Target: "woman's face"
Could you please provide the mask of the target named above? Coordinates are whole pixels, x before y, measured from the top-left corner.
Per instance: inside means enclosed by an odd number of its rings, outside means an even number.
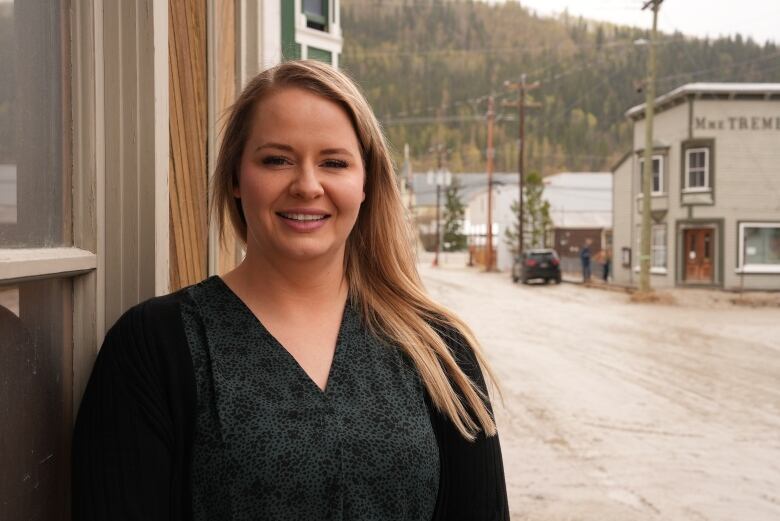
[[[300,88],[286,88],[268,95],[256,108],[240,165],[239,186],[234,189],[234,195],[240,198],[247,225],[247,255],[261,255],[272,261],[307,260],[333,255],[343,258],[346,241],[357,219],[360,206],[365,197],[364,190],[365,175],[358,140],[347,113],[336,103]]]

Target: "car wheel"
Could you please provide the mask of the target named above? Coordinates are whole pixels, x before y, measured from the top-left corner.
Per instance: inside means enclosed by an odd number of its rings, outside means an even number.
[[[550,280],[549,278],[545,278],[544,277],[543,282],[545,285],[549,284]]]

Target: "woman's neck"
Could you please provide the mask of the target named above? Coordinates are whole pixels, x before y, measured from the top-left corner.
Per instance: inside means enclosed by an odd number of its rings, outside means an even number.
[[[314,303],[321,309],[333,306],[341,310],[347,298],[348,290],[344,269],[343,255],[297,262],[288,260],[278,262],[263,256],[249,254],[238,267],[222,277],[227,285],[254,310],[271,309],[276,313],[298,312],[302,309],[311,309]]]

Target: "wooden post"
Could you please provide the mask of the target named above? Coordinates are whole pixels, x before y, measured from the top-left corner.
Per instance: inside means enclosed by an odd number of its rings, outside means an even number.
[[[493,136],[493,129],[495,117],[494,106],[494,99],[491,95],[488,100],[488,107],[487,118],[488,122],[487,133],[487,186],[488,190],[487,195],[488,199],[487,212],[487,238],[486,271],[495,271],[495,261],[492,254],[493,242],[492,224],[493,222],[492,210],[493,202],[493,179],[494,159]]]

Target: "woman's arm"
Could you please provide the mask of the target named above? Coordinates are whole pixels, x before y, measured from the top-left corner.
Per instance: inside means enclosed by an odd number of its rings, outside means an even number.
[[[441,472],[439,493],[434,521],[509,521],[509,512],[501,449],[498,435],[487,437],[480,432],[473,442],[466,440],[448,418],[429,403],[429,408],[433,408],[432,421],[440,450]],[[452,351],[459,366],[487,397],[487,389],[483,375],[472,349],[461,336],[452,329],[440,333]],[[492,415],[492,409],[488,400],[487,405]]]
[[[79,410],[73,440],[73,521],[122,521],[126,520],[171,521],[181,519],[187,506],[185,475],[189,408],[194,407],[194,396],[187,396],[188,382],[194,395],[194,380],[190,362],[188,375],[186,360],[178,360],[187,349],[177,305],[170,296],[138,305],[127,312],[108,333],[99,354]]]

